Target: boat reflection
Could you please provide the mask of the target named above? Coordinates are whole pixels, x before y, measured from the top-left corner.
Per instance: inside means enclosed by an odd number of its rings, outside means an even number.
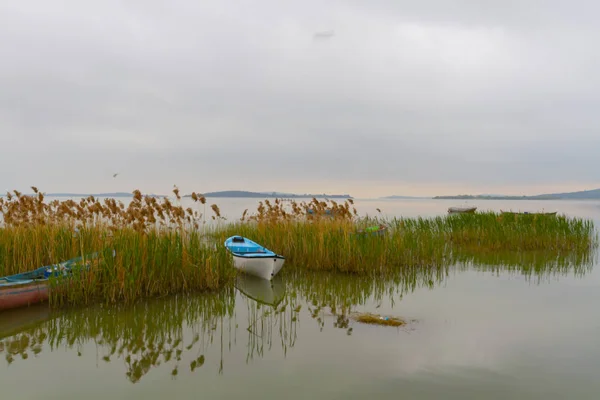
[[[47,303],[38,305],[34,305],[20,309],[8,310],[1,313],[0,320],[0,339],[12,336],[27,329],[30,329],[47,321],[57,314],[48,307]]]
[[[271,281],[244,274],[238,274],[236,277],[235,286],[242,294],[260,304],[276,307],[284,300],[286,292],[285,285],[280,275],[274,277]]]

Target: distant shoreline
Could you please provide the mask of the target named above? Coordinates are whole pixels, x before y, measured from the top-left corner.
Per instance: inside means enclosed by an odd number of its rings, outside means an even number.
[[[543,194],[526,196],[498,195],[453,195],[429,196],[408,196],[396,195],[380,197],[367,198],[373,200],[407,200],[411,199],[420,200],[430,199],[439,200],[549,200],[600,200],[600,189],[594,189],[585,191],[562,193]],[[271,192],[256,192],[233,190],[228,191],[222,191],[202,193],[197,193],[207,198],[245,198],[266,199],[270,198],[289,199],[310,199],[314,198],[323,199],[354,199],[354,196],[347,194],[306,194]],[[133,197],[133,193],[121,192],[114,192],[90,194],[80,193],[70,193],[61,192],[57,193],[43,193],[47,197],[87,197],[91,196],[101,198],[129,198]],[[173,197],[173,194],[166,195],[162,194],[142,194],[145,196],[161,198],[168,197]],[[188,194],[181,196],[184,198],[190,198],[192,194]],[[6,193],[0,193],[0,197],[7,197]],[[27,196],[33,196],[36,194],[23,194]],[[14,196],[14,192],[10,193]]]
[[[352,199],[353,196],[346,194],[299,194],[290,193],[268,192],[231,191],[221,191],[219,192],[210,192],[202,194],[205,197],[235,198],[290,198],[288,199],[296,198],[300,198],[304,199],[315,198],[340,199]],[[189,197],[192,195],[186,195],[182,197]]]
[[[564,200],[569,198],[554,197],[552,196],[490,196],[436,196],[431,199],[442,199],[465,200]]]
[[[272,192],[268,193],[239,191],[222,191],[218,192],[197,193],[207,198],[264,198],[305,199],[316,198],[339,199],[352,199],[353,196],[346,194],[299,194]],[[116,192],[112,193],[42,193],[47,197],[87,197],[91,196],[101,198],[101,197],[116,198],[129,198],[133,197],[133,193],[121,192]],[[152,197],[173,197],[173,194],[168,195],[154,194],[142,194]],[[192,194],[181,195],[182,198],[190,198]],[[22,195],[29,196],[36,196],[32,193]],[[7,193],[2,193],[0,197],[6,197]],[[14,192],[10,194],[14,197]]]

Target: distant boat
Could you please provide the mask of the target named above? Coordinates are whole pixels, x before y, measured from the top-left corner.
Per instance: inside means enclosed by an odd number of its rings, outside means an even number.
[[[232,236],[225,240],[224,245],[232,255],[234,267],[240,271],[263,279],[270,280],[281,270],[285,261],[285,257],[281,256],[250,240],[241,236]]]
[[[235,286],[243,295],[261,304],[267,305],[275,307],[281,303],[285,296],[285,286],[279,277],[275,277],[273,280],[269,281],[250,275],[244,274],[240,274],[236,277]]]
[[[50,276],[67,275],[82,259],[82,257],[77,257],[55,265],[44,266],[29,272],[22,273],[3,277],[0,277],[0,311],[28,306],[47,301],[49,296],[48,284],[50,280]],[[86,256],[87,259],[96,258],[98,253]]]
[[[526,212],[520,212],[504,211],[500,210],[501,214],[508,215],[538,215],[549,216],[553,216],[557,214],[557,212],[530,212],[524,211]]]
[[[449,214],[456,213],[474,213],[477,208],[477,207],[472,206],[472,207],[467,206],[464,206],[460,207],[450,207],[448,208],[448,212]]]

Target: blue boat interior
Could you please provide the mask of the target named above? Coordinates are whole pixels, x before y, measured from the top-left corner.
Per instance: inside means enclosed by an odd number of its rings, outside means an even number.
[[[44,266],[31,271],[26,272],[3,277],[0,277],[0,287],[7,286],[28,284],[37,280],[47,280],[52,275],[59,275],[64,271],[69,271],[78,263],[84,259],[80,256],[79,256],[57,264]],[[94,254],[87,255],[86,258],[96,258],[99,253],[92,253]],[[113,256],[115,253],[113,250]]]
[[[19,274],[17,274],[0,278],[0,287],[5,286],[9,286],[13,284],[18,283],[23,284],[32,282],[35,280],[46,279],[45,274],[47,267],[42,267],[35,270]]]
[[[225,241],[225,246],[233,253],[241,255],[260,255],[271,256],[275,255],[275,253],[265,248],[250,240],[240,236],[232,236]]]

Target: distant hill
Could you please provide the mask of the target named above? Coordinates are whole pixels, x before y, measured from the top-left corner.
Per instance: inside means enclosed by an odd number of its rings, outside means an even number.
[[[91,193],[44,193],[44,197],[87,197],[91,196],[98,197],[120,198],[127,197],[133,197],[133,193],[121,192],[115,192],[111,193],[95,193],[97,194]],[[148,196],[153,197],[164,197],[166,196],[153,194],[148,194]],[[35,195],[30,193],[24,195],[31,196]],[[6,194],[2,194],[1,196],[6,196]],[[147,194],[142,194],[145,196]]]
[[[454,199],[497,200],[564,200],[587,200],[600,199],[600,189],[592,189],[594,190],[589,190],[573,192],[557,193],[544,194],[528,196],[516,196],[494,195],[466,195],[444,196],[435,196],[434,199]]]
[[[550,194],[544,194],[536,196],[530,196],[534,199],[539,198],[547,198],[570,199],[600,199],[600,189],[592,189],[594,190],[589,190],[573,192],[558,193]]]
[[[222,191],[202,193],[206,197],[236,198],[314,198],[312,197],[321,198],[352,198],[352,196],[345,194],[338,195],[318,194],[295,194],[291,193],[269,192],[256,192],[233,190],[228,191]],[[189,197],[192,195],[186,195],[183,197]]]

